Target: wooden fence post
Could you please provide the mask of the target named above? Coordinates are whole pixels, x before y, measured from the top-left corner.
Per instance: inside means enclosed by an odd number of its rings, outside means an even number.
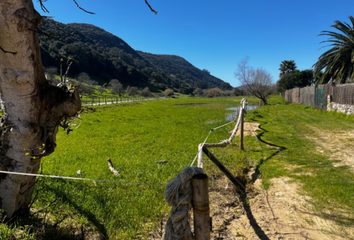
[[[195,240],[210,240],[210,213],[209,204],[208,181],[208,176],[205,174],[198,174],[193,176],[192,180],[193,198],[193,206],[194,226]]]
[[[242,113],[241,111],[240,127],[240,150],[244,150],[243,140],[244,136],[244,110],[242,106],[241,109]]]

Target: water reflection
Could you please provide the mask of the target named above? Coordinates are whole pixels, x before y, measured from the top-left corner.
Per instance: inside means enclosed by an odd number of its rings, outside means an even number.
[[[225,110],[234,111],[231,113],[226,114],[226,119],[227,121],[231,121],[235,119],[235,118],[238,114],[238,111],[240,107],[230,107],[232,108],[228,108]],[[248,105],[247,108],[247,110],[253,110],[259,107],[256,105]]]

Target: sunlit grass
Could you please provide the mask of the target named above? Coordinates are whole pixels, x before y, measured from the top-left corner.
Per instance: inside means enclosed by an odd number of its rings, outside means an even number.
[[[80,170],[83,178],[114,180],[135,183],[164,185],[194,159],[199,143],[203,142],[210,129],[226,123],[227,108],[240,106],[240,98],[192,98],[184,96],[177,99],[169,99],[93,107],[83,113],[81,126],[68,135],[62,129],[57,138],[57,147],[55,153],[43,159],[42,174],[79,177],[76,172]],[[346,130],[354,130],[353,117],[338,113],[319,111],[310,107],[286,104],[280,96],[272,96],[269,101],[272,105],[259,108],[248,112],[245,120],[261,123],[256,135],[245,137],[245,150],[240,152],[238,136],[228,148],[209,150],[235,175],[245,175],[249,170],[250,166],[259,171],[265,188],[271,187],[271,178],[288,176],[301,185],[303,190],[311,199],[321,215],[332,208],[346,209],[350,213],[354,212],[354,173],[347,167],[334,167],[332,162],[326,154],[316,151],[316,144],[305,136],[317,136],[321,130],[341,131]],[[38,217],[43,218],[47,213],[46,223],[53,227],[65,217],[66,221],[61,222],[59,234],[52,234],[50,239],[73,239],[69,233],[64,234],[67,228],[82,228],[89,232],[97,232],[112,239],[147,239],[150,231],[158,228],[161,220],[165,220],[170,210],[164,199],[164,187],[157,186],[117,183],[87,182],[40,178],[35,192],[39,192],[33,211],[45,208]],[[218,142],[229,137],[228,131],[233,125],[212,132],[207,142]],[[214,177],[222,173],[205,157],[205,173]],[[107,161],[108,156],[121,175],[118,179],[108,170]],[[13,236],[19,228],[12,229],[2,226],[0,236]],[[350,220],[336,219],[338,223],[353,224]],[[254,98],[247,98],[251,106],[259,101]],[[168,161],[160,165],[159,161]],[[54,202],[49,208],[45,207]]]
[[[116,180],[134,183],[140,183],[164,185],[194,159],[199,143],[203,142],[210,129],[225,123],[226,117],[230,112],[226,108],[239,106],[241,98],[218,98],[214,99],[200,98],[181,98],[94,107],[95,111],[83,113],[81,127],[67,135],[64,131],[59,133],[57,137],[57,147],[55,153],[43,159],[43,174],[50,174],[64,176],[77,176],[77,171],[81,170],[83,178]],[[40,208],[57,199],[60,203],[51,208],[52,213],[61,214],[67,214],[85,223],[89,221],[104,235],[109,236],[113,239],[130,239],[139,236],[147,236],[150,229],[155,229],[160,219],[168,214],[169,209],[164,199],[164,187],[131,184],[88,182],[48,179],[42,179],[35,187],[41,191],[35,204],[35,208]],[[229,149],[216,150],[215,154],[223,160],[227,166],[240,174],[245,167],[244,157],[236,157],[237,147],[232,145]],[[213,132],[208,142],[221,141],[229,136],[226,128]],[[111,158],[113,164],[121,175],[118,179],[109,171],[106,159]],[[250,103],[258,101],[253,98],[249,98]],[[159,161],[168,161],[160,165]]]

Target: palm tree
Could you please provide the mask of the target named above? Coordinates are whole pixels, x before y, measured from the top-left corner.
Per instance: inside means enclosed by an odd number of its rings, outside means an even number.
[[[279,78],[280,78],[284,75],[292,72],[296,70],[297,67],[295,61],[293,60],[285,60],[281,62],[279,70],[280,70]]]
[[[338,30],[340,32],[326,31],[322,31],[318,36],[330,36],[327,40],[320,42],[323,43],[331,43],[324,47],[333,47],[327,51],[320,56],[318,60],[313,66],[316,74],[318,74],[321,70],[325,70],[322,76],[316,83],[328,83],[332,78],[332,81],[335,80],[340,83],[350,82],[354,81],[354,70],[353,72],[354,64],[354,17],[350,16],[351,26],[347,23],[343,23],[339,21],[335,21],[335,24],[331,26]]]

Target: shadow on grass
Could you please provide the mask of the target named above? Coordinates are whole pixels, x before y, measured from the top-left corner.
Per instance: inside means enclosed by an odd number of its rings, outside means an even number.
[[[61,222],[69,216],[65,215],[59,220],[55,223],[48,220],[47,216],[50,209],[46,209],[40,216],[29,215],[25,217],[21,216],[16,216],[18,217],[12,219],[11,222],[2,223],[2,225],[6,225],[6,234],[5,238],[4,237],[4,232],[1,233],[0,239],[33,239],[50,240],[66,240],[81,239],[85,239],[84,236],[90,236],[91,232],[85,231],[82,224],[81,228],[71,226],[57,227]]]
[[[68,204],[74,208],[78,213],[86,217],[98,230],[104,239],[108,239],[107,231],[104,225],[100,223],[99,219],[97,219],[95,215],[89,211],[88,211],[81,207],[75,202],[70,199],[65,192],[59,189],[56,189],[51,187],[47,187],[48,190],[53,192],[57,198],[59,198],[64,202]]]
[[[276,147],[277,149],[277,151],[276,151],[265,159],[262,158],[260,162],[256,165],[255,170],[256,171],[252,174],[252,178],[251,180],[253,184],[258,178],[260,174],[260,170],[259,170],[262,165],[263,164],[272,158],[277,155],[281,152],[287,149],[286,147],[274,144],[266,141],[262,139],[263,134],[269,132],[260,126],[262,125],[260,125],[259,128],[260,129],[264,132],[261,133],[256,135],[257,139],[261,142],[269,146]]]

